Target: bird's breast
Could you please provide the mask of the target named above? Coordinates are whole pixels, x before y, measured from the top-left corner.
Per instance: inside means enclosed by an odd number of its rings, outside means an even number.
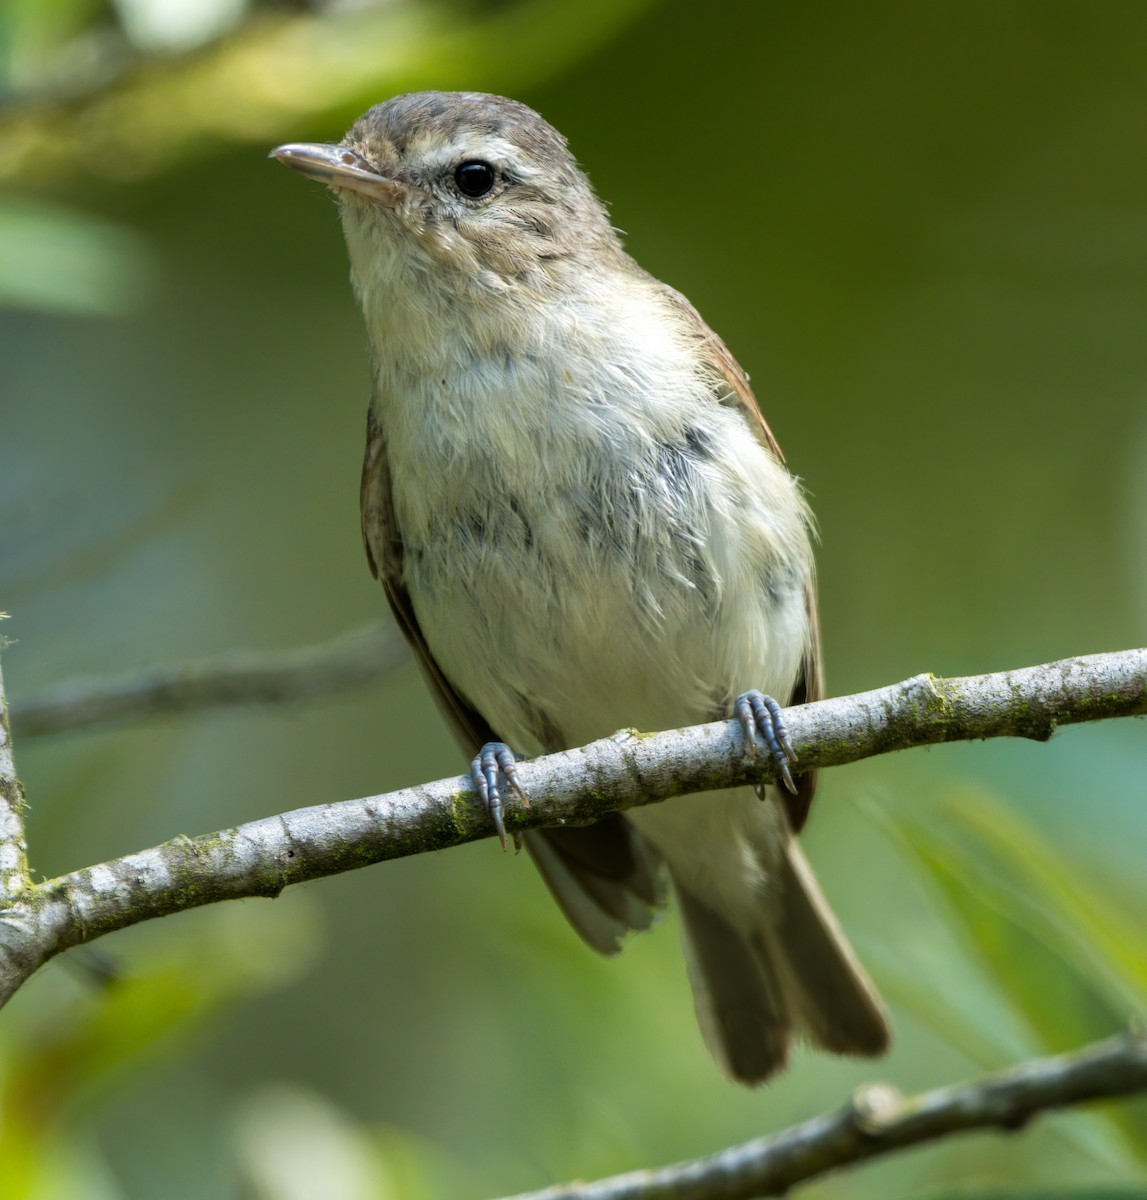
[[[506,740],[531,753],[544,749],[554,730],[571,746],[626,725],[663,727],[714,716],[740,683],[788,694],[808,632],[802,595],[808,568],[807,536],[793,482],[735,412],[719,404],[698,377],[671,356],[635,364],[621,347],[592,356],[506,350],[479,353],[456,352],[433,371],[380,368],[377,411],[386,441],[407,588],[429,647],[448,677]]]

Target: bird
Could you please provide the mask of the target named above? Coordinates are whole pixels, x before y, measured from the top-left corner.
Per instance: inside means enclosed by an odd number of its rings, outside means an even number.
[[[360,494],[362,535],[370,565],[470,766],[476,787],[505,847],[505,809],[519,785],[519,758],[576,747],[625,727],[664,729],[725,718],[738,719],[751,749],[760,741],[776,766],[777,784],[670,798],[578,826],[531,829],[521,839],[562,912],[590,948],[614,955],[632,932],[648,929],[671,896],[678,912],[686,967],[702,1037],[722,1070],[739,1083],[758,1086],[785,1066],[794,1039],[841,1055],[879,1056],[891,1041],[885,1007],[829,906],[797,841],[815,791],[816,772],[799,770],[781,709],[823,696],[810,509],[736,359],[688,300],[635,263],[561,133],[520,101],[478,92],[416,92],[395,97],[368,110],[338,143],[288,143],[271,152],[280,162],[329,187],[336,199],[369,345],[372,385]],[[713,182],[697,176],[679,192],[691,212],[714,201]]]

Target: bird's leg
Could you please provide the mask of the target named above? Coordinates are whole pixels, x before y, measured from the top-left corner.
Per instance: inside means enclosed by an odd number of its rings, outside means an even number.
[[[788,764],[797,761],[797,755],[793,747],[782,716],[781,707],[775,699],[754,689],[741,694],[734,702],[734,715],[741,725],[750,754],[756,754],[756,736],[760,736],[767,746],[778,776],[788,790],[795,795],[796,789]]]
[[[506,850],[506,833],[503,816],[503,802],[499,784],[499,772],[512,789],[516,792],[523,803],[528,805],[528,799],[517,778],[516,756],[509,746],[501,742],[489,742],[484,744],[471,764],[471,779],[482,803],[497,831],[502,849]]]

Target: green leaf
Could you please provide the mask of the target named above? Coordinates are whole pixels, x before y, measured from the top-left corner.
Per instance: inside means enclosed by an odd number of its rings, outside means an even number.
[[[1098,881],[1081,879],[1079,868],[1028,824],[996,799],[970,788],[958,788],[936,799],[926,822],[910,814],[897,825],[904,845],[950,904],[954,917],[981,963],[1027,1026],[1036,1052],[1060,1052],[1123,1028],[1147,1000],[1140,932]],[[1122,1131],[1125,1146],[1141,1162],[1147,1162],[1147,1126],[1137,1106],[1124,1104],[1110,1108],[1106,1115]]]

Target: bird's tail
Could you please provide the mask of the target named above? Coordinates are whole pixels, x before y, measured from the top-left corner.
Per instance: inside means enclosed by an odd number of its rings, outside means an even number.
[[[730,1076],[746,1084],[759,1084],[784,1065],[793,1035],[804,1035],[815,1045],[841,1055],[875,1056],[885,1052],[891,1039],[887,1019],[876,991],[836,921],[797,843],[790,837],[773,865],[767,890],[761,892],[748,913],[733,918],[706,903],[673,877],[681,918],[682,936],[699,1024],[709,1049]]]

